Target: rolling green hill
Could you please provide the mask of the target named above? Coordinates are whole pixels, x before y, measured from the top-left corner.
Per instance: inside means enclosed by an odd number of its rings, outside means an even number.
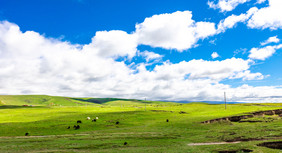
[[[0,100],[2,105],[24,105],[43,106],[57,106],[61,105],[66,106],[72,106],[78,104],[83,104],[82,102],[70,99],[66,97],[49,96],[45,95],[0,95]]]
[[[148,101],[138,100],[134,99],[130,99],[110,98],[82,98],[62,97],[58,96],[38,95],[0,95],[0,105],[8,106],[21,106],[25,105],[30,106],[72,106],[93,105],[113,105],[117,106],[124,105],[134,105],[138,106],[139,105],[150,104],[154,105],[155,104],[173,104],[169,102]]]

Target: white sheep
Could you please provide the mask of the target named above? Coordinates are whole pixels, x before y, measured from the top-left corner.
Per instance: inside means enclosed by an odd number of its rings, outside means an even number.
[[[87,120],[90,120],[90,117],[87,117]]]
[[[98,117],[95,118],[98,119]]]

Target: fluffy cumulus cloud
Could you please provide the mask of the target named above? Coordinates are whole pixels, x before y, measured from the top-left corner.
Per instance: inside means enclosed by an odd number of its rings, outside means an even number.
[[[211,57],[214,59],[220,56],[218,54],[217,52],[213,52],[211,55]]]
[[[210,8],[216,9],[220,9],[221,12],[225,12],[234,10],[239,4],[242,4],[247,2],[251,0],[219,0],[215,1],[215,0],[213,1],[208,1],[208,4]]]
[[[129,34],[123,31],[116,30],[114,31],[97,31],[95,37],[92,38],[92,43],[83,47],[86,50],[90,50],[90,52],[93,52],[99,56],[108,57],[112,57],[127,56],[131,58],[136,55],[137,47],[137,40],[135,35]],[[96,51],[91,51],[94,50]]]
[[[220,21],[218,25],[217,26],[217,33],[225,32],[226,29],[229,29],[234,27],[237,23],[242,22],[246,22],[254,13],[258,11],[259,10],[255,7],[252,8],[247,11],[247,13],[243,13],[239,15],[233,15],[229,16],[226,18]]]
[[[164,63],[163,65],[157,66],[156,67],[151,73],[152,73],[160,79],[166,80],[177,79],[179,80],[187,78],[187,79],[192,80],[207,79],[212,82],[218,82],[224,79],[229,78],[248,78],[250,74],[251,75],[255,75],[255,74],[247,73],[243,73],[246,75],[244,75],[240,73],[244,72],[249,69],[251,62],[251,61],[238,58],[230,58],[232,59],[228,59],[221,61],[214,61],[196,60],[192,60],[187,62],[185,61],[176,64],[168,63]],[[262,77],[262,74],[258,73],[260,74],[256,74],[260,77]]]
[[[144,52],[139,52],[139,55],[143,57],[144,57],[147,62],[154,60],[162,60],[160,59],[164,56],[153,52],[147,51],[142,51]]]
[[[261,60],[265,60],[267,58],[271,57],[276,51],[277,50],[282,48],[282,44],[273,46],[268,46],[261,48],[252,48],[250,51],[249,58],[254,59]]]
[[[138,44],[146,43],[141,41],[146,37],[154,37],[147,31],[151,31],[155,34],[164,34],[158,42],[147,42],[148,45],[181,49],[191,47],[192,44],[186,46],[180,43],[183,47],[179,47],[178,43],[166,45],[167,37],[176,31],[161,32],[175,26],[181,28],[185,31],[189,38],[196,39],[200,39],[213,34],[214,32],[206,34],[197,30],[206,27],[210,27],[210,23],[200,22],[196,23],[188,18],[189,23],[184,22],[186,26],[167,23],[169,26],[161,24],[159,25],[152,21],[153,17],[147,19],[142,23],[137,25],[137,29],[135,33],[128,34],[122,31],[107,31],[97,32],[93,38],[91,43],[84,45],[71,44],[60,40],[45,37],[33,31],[22,32],[17,25],[5,21],[0,23],[0,94],[45,94],[67,96],[108,97],[133,98],[141,99],[146,98],[152,100],[222,100],[222,91],[233,92],[245,91],[256,95],[258,100],[262,94],[265,97],[281,96],[282,91],[281,87],[260,87],[244,86],[233,88],[220,82],[229,79],[256,80],[262,79],[266,76],[258,72],[254,73],[250,71],[252,61],[238,58],[234,58],[217,61],[196,60],[184,61],[177,63],[172,63],[168,61],[159,64],[151,70],[146,69],[146,63],[132,63],[129,65],[123,61],[115,60],[119,57],[127,57],[125,59],[130,61],[132,57],[142,54],[141,56],[148,61],[162,58],[162,55],[147,51],[137,51]],[[251,96],[245,94],[233,95],[242,101]],[[157,20],[164,22],[161,15],[155,16]],[[182,36],[178,30],[176,34],[185,39],[186,36]],[[190,12],[184,12],[185,16],[189,16]],[[173,14],[164,14],[165,17],[172,15]],[[277,98],[273,102],[281,100]],[[264,92],[269,90],[274,92]],[[193,36],[190,34],[192,29]],[[182,15],[183,12],[177,12]]]
[[[266,77],[268,76],[263,76],[262,74],[258,72],[256,73],[252,73],[248,70],[244,70],[246,71],[241,71],[235,75],[231,77],[231,79],[242,78],[244,80],[261,80],[265,78]]]
[[[278,36],[272,36],[274,37],[270,37],[265,41],[260,43],[261,45],[265,45],[271,43],[277,43],[281,40],[278,38],[276,37]]]
[[[269,6],[265,7],[260,9],[256,12],[254,14],[250,19],[248,22],[248,27],[253,28],[265,29],[268,28],[273,30],[278,29],[282,29],[282,20],[281,16],[282,12],[282,1],[280,0],[269,0]]]
[[[138,87],[138,94],[142,93],[143,96],[151,97],[152,96],[157,99],[176,100],[205,100],[209,99],[218,100],[222,100],[222,95],[223,91],[235,91],[239,92],[234,88],[231,88],[230,86],[219,83],[221,81],[225,79],[237,79],[239,78],[245,80],[263,79],[265,77],[260,73],[252,73],[248,70],[252,62],[250,60],[246,60],[234,58],[220,61],[211,61],[199,60],[183,61],[179,63],[174,64],[166,61],[163,65],[156,66],[152,71],[147,71],[143,64],[139,66],[139,72],[135,81],[141,84]]]
[[[282,29],[282,20],[280,16],[282,13],[281,9],[282,5],[282,1],[280,0],[269,0],[269,5],[265,7],[258,9],[257,7],[253,7],[249,9],[246,13],[243,13],[239,15],[235,15],[233,14],[222,20],[221,20],[217,26],[217,33],[219,33],[223,32],[227,29],[233,28],[237,23],[241,22],[246,23],[249,28],[265,29],[268,28],[272,30]],[[256,3],[261,3],[265,1],[263,1],[259,1]]]
[[[149,45],[153,47],[160,47],[166,49],[175,49],[181,51],[191,48],[196,45],[197,41],[213,35],[216,34],[215,24],[208,22],[195,22],[192,18],[192,13],[189,11],[184,11],[182,12],[178,11],[170,14],[165,14],[155,15],[151,17],[147,18],[141,23],[136,25],[136,30],[135,35],[137,35],[139,45],[140,44]]]
[[[227,98],[229,101],[233,101],[252,102],[281,102],[282,94],[280,93],[282,89],[282,86],[277,86],[275,87],[271,86],[267,86],[253,87],[246,84],[239,87],[227,90]]]
[[[18,94],[25,93],[42,93],[55,94],[59,93],[63,94],[71,91],[76,95],[85,94],[85,87],[90,91],[98,87],[94,84],[102,80],[109,79],[109,83],[103,84],[110,87],[111,77],[114,76],[119,78],[123,78],[122,74],[130,74],[131,70],[122,62],[117,62],[111,58],[104,57],[99,55],[99,49],[95,49],[91,50],[88,48],[84,50],[80,45],[73,45],[66,42],[62,42],[58,40],[44,38],[44,37],[35,32],[29,31],[22,33],[17,25],[12,24],[8,22],[2,22],[0,25],[0,48],[1,52],[0,61],[1,77],[0,79],[1,85],[0,89],[2,93]]]

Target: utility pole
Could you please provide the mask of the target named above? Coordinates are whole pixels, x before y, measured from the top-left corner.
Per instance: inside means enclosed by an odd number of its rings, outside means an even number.
[[[145,104],[145,112],[146,110],[146,102]]]
[[[226,110],[226,92],[224,92],[224,96],[225,108]]]
[[[146,110],[146,102],[145,104],[145,112]],[[145,98],[145,103],[146,101],[146,96]]]

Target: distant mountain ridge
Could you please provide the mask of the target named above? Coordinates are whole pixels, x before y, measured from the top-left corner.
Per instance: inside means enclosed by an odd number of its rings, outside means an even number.
[[[202,103],[215,104],[224,104],[226,103],[223,101],[172,101],[170,102],[183,103],[193,103],[198,102]],[[245,102],[226,102],[228,104],[236,104],[243,103]]]

